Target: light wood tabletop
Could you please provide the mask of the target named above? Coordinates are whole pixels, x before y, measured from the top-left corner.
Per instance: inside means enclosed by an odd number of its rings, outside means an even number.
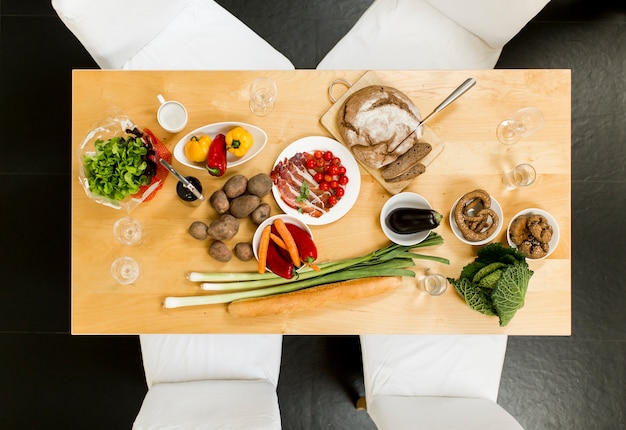
[[[420,291],[414,278],[404,278],[400,288],[389,294],[329,305],[291,314],[249,318],[231,317],[223,304],[170,309],[163,308],[164,297],[201,295],[199,284],[186,280],[187,271],[224,272],[256,271],[256,261],[218,263],[207,254],[209,241],[197,241],[187,231],[193,220],[208,222],[218,217],[209,204],[191,208],[179,202],[175,189],[177,180],[170,174],[154,199],[136,208],[130,215],[142,222],[147,236],[143,244],[132,248],[118,243],[112,234],[113,223],[127,213],[98,204],[87,197],[78,180],[79,168],[78,146],[94,125],[113,111],[128,115],[139,127],[151,130],[172,153],[177,142],[189,132],[204,125],[226,121],[238,121],[255,125],[266,131],[269,141],[261,153],[249,162],[229,169],[220,179],[173,161],[173,167],[182,174],[199,177],[207,196],[234,174],[251,175],[270,172],[278,155],[289,143],[307,136],[334,136],[321,120],[333,105],[327,93],[330,82],[340,78],[357,83],[366,71],[123,71],[77,70],[73,72],[72,147],[72,333],[77,334],[199,333],[365,334],[374,333],[565,335],[571,334],[571,74],[569,70],[405,71],[374,71],[378,80],[407,94],[425,116],[468,77],[474,77],[478,83],[461,98],[427,122],[429,129],[446,147],[406,189],[424,196],[445,218],[436,230],[444,239],[444,244],[418,251],[450,259],[450,265],[416,260],[416,273],[429,268],[447,277],[458,278],[462,267],[474,260],[479,247],[464,244],[454,236],[447,218],[457,197],[477,188],[485,189],[502,204],[504,226],[496,240],[506,243],[506,227],[514,214],[526,208],[541,208],[555,216],[561,232],[558,247],[546,260],[527,260],[533,272],[524,305],[506,327],[500,327],[496,316],[485,316],[469,308],[451,285],[442,296],[430,296]],[[380,209],[392,195],[361,166],[361,190],[355,205],[344,217],[330,224],[310,226],[319,249],[319,262],[363,255],[389,244],[379,225]],[[495,134],[498,123],[525,106],[537,106],[545,115],[545,124],[537,133],[509,147],[498,142]],[[253,115],[248,108],[248,88],[254,77],[269,76],[278,84],[278,98],[274,112],[264,118]],[[190,119],[185,129],[175,135],[165,131],[157,124],[158,94],[186,105]],[[502,172],[521,162],[531,163],[538,172],[536,183],[523,189],[507,190],[502,182]],[[142,267],[142,276],[132,285],[118,285],[110,275],[110,264],[123,254],[135,258]],[[242,220],[238,234],[226,244],[251,241],[255,227],[250,220]],[[282,213],[271,194],[263,198],[275,214]],[[338,98],[346,88],[338,84],[333,90]]]

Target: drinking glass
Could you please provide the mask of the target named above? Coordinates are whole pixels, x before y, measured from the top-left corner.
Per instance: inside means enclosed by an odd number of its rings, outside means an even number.
[[[277,88],[276,84],[272,79],[265,77],[261,77],[254,80],[251,85],[249,90],[250,96],[250,109],[256,116],[265,116],[269,114],[273,111],[277,95]]]
[[[501,122],[498,126],[496,133],[499,141],[504,144],[509,145],[515,144],[517,142],[523,137],[529,137],[540,129],[544,122],[544,117],[542,112],[538,108],[532,107],[526,107],[515,112],[512,118]]]
[[[447,280],[443,275],[436,273],[430,273],[430,270],[426,270],[425,274],[420,280],[420,285],[422,289],[430,295],[434,296],[438,296],[444,293],[447,289],[448,284]]]
[[[141,223],[133,217],[123,217],[116,221],[113,227],[113,232],[116,239],[121,243],[131,246],[135,246],[141,244],[143,240],[143,228]]]
[[[110,269],[112,277],[120,284],[125,285],[134,283],[139,277],[141,273],[141,268],[137,261],[130,257],[126,256],[122,256],[115,260],[112,264]]]
[[[503,181],[508,189],[512,189],[521,187],[525,187],[530,185],[535,182],[536,176],[536,171],[532,165],[525,163],[524,164],[520,164],[510,170],[505,172],[503,176]]]

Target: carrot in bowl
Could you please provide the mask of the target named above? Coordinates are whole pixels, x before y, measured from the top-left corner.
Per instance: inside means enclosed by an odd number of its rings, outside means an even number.
[[[278,218],[274,221],[274,225],[278,233],[285,244],[288,252],[292,261],[295,266],[299,267],[301,263],[301,259],[297,245],[293,237],[286,226],[283,220]]]

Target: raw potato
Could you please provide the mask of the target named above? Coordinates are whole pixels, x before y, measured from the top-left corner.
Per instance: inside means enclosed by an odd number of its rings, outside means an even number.
[[[259,225],[270,217],[271,209],[268,203],[262,203],[252,212],[251,217],[252,221],[257,225]]]
[[[247,217],[258,207],[260,203],[260,199],[258,196],[251,194],[247,194],[233,199],[230,203],[230,211],[231,215],[237,218],[242,219]]]
[[[222,214],[220,218],[214,221],[209,225],[208,232],[209,236],[217,240],[227,240],[235,236],[239,229],[239,221],[233,216],[229,214]]]
[[[216,190],[211,196],[209,201],[211,205],[217,213],[222,214],[227,213],[230,207],[230,203],[228,198],[226,194],[223,190]]]
[[[224,192],[228,198],[233,199],[240,196],[244,194],[247,188],[248,180],[244,175],[235,175],[226,181],[223,187]]]
[[[240,242],[236,244],[234,251],[237,258],[242,261],[247,261],[251,260],[254,256],[252,245],[251,243],[244,242]]]
[[[192,237],[199,240],[204,240],[209,237],[208,230],[209,227],[204,223],[200,221],[195,221],[190,225],[189,231]]]
[[[209,248],[209,253],[211,257],[220,262],[226,262],[230,261],[232,257],[232,253],[225,243],[216,239]]]
[[[255,195],[261,198],[268,194],[272,187],[273,183],[270,176],[264,173],[259,173],[248,180],[247,189],[248,193]]]

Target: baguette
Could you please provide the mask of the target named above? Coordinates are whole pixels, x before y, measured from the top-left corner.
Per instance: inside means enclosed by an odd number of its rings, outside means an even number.
[[[381,173],[382,177],[387,181],[397,177],[409,170],[428,154],[432,151],[432,146],[426,142],[419,142],[414,145],[406,152],[396,159],[396,160],[382,168]]]
[[[401,283],[401,277],[370,277],[367,278],[345,281],[322,285],[291,292],[263,297],[237,300],[230,303],[227,308],[230,315],[236,317],[252,317],[292,313],[315,308],[326,305],[374,296],[390,292],[398,288]]]

